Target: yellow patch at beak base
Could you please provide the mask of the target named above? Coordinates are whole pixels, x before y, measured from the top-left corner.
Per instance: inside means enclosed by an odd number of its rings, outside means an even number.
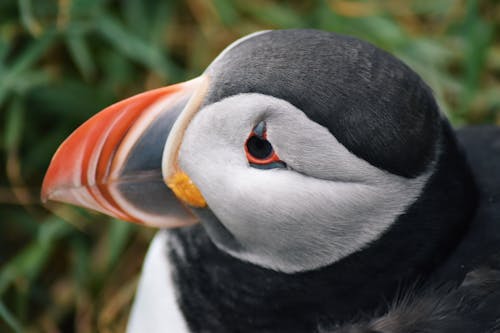
[[[189,205],[193,207],[202,208],[207,206],[206,202],[198,188],[196,186],[188,176],[188,175],[181,171],[179,171],[172,175],[166,182],[168,187],[173,191],[177,198],[178,198]]]

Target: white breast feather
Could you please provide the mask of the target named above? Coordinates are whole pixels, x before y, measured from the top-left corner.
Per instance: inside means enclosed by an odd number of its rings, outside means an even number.
[[[167,242],[168,232],[160,230],[154,238],[146,256],[141,277],[128,324],[127,333],[164,333],[168,332],[179,333],[188,333],[189,331],[185,321],[176,301],[175,288],[171,275],[171,264],[168,259],[167,254]]]

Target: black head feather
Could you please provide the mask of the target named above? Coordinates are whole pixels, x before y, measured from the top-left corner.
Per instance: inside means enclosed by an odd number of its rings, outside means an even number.
[[[391,311],[386,314],[378,312],[376,318],[393,323],[393,329],[412,329],[420,324],[438,327],[454,327],[461,323],[467,327],[478,322],[452,303],[460,297],[470,297],[477,289],[481,294],[485,287],[481,281],[476,288],[470,289],[464,284],[458,289],[432,289],[437,297],[425,292],[416,298],[397,299],[397,290],[416,285],[415,280],[428,281],[459,244],[471,221],[476,208],[477,194],[474,180],[451,127],[440,114],[430,90],[414,72],[394,57],[368,43],[346,36],[311,30],[289,30],[267,32],[242,41],[216,60],[207,71],[212,81],[204,105],[210,104],[239,93],[261,93],[284,99],[302,110],[309,118],[326,127],[349,150],[373,165],[403,177],[413,177],[427,170],[432,160],[434,169],[420,196],[386,233],[363,249],[329,266],[296,274],[285,274],[250,264],[232,257],[216,248],[202,226],[172,231],[170,258],[176,265],[173,275],[179,286],[179,303],[193,332],[215,331],[222,332],[313,332],[324,323],[335,325],[351,321],[362,313],[370,313],[396,298]],[[369,320],[340,328],[328,328],[334,332],[384,332],[384,328]],[[418,312],[421,306],[431,306],[431,312],[413,326],[404,325],[396,317]],[[448,322],[435,323],[432,310],[437,301],[443,299],[442,311],[453,318]],[[457,285],[466,272],[454,270],[446,279]],[[472,311],[479,319],[487,314]],[[208,319],[204,313],[215,314]],[[492,295],[491,302],[499,301]]]
[[[231,48],[213,63],[207,71],[211,78],[211,86],[204,104],[214,103],[226,97],[242,93],[261,93],[284,99],[303,111],[312,120],[326,127],[347,149],[375,166],[401,176],[412,177],[422,173],[432,158],[439,129],[439,112],[431,91],[418,75],[398,59],[368,43],[355,38],[317,30],[276,30],[262,33],[243,41]]]

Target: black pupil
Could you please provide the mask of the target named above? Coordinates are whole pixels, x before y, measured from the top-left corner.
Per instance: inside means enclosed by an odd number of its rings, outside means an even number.
[[[264,159],[269,158],[273,151],[273,148],[270,142],[262,139],[257,136],[253,136],[248,139],[248,140],[246,144],[247,145],[247,149],[250,154],[257,159]]]

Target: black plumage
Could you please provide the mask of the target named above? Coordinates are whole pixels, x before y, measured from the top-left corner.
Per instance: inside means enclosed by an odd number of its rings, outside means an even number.
[[[172,231],[169,256],[175,266],[174,277],[178,287],[180,306],[193,332],[312,332],[347,333],[476,332],[499,332],[500,314],[500,190],[500,129],[492,126],[466,128],[458,131],[458,137],[464,148],[479,191],[479,199],[474,219],[464,235],[451,233],[447,244],[454,244],[450,255],[444,260],[440,260],[430,252],[423,254],[425,265],[418,266],[419,274],[415,270],[415,248],[398,246],[400,252],[395,258],[394,251],[398,239],[407,244],[417,230],[407,230],[410,236],[405,237],[401,230],[398,237],[391,231],[369,248],[330,266],[315,271],[293,274],[280,273],[240,261],[217,249],[200,225]],[[463,206],[448,207],[460,215],[463,211]],[[387,266],[388,261],[400,260]],[[455,174],[457,182],[464,181]],[[456,163],[452,158],[445,163]],[[419,204],[428,207],[425,200]],[[446,202],[437,202],[438,207]]]
[[[421,333],[426,332],[430,333],[437,332],[443,333],[500,332],[500,266],[485,265],[468,273],[462,283],[457,287],[452,286],[430,287],[423,290],[410,290],[403,291],[401,296],[392,304],[383,316],[361,320],[359,322],[346,324],[338,328],[320,329],[319,333]]]
[[[162,332],[172,319],[181,330],[186,322],[191,332],[320,332],[324,333],[367,332],[392,333],[405,332],[500,332],[500,129],[492,126],[454,130],[440,111],[429,87],[407,66],[388,53],[355,38],[311,29],[261,32],[236,42],[222,53],[200,78],[177,86],[158,89],[118,103],[88,121],[63,143],[50,165],[42,190],[44,198],[72,203],[145,224],[171,227],[194,222],[193,213],[202,224],[168,231],[167,244],[154,240],[145,268],[131,322],[136,333],[150,326]],[[256,125],[266,123],[261,139],[269,140],[266,151],[261,156],[247,146],[249,133],[259,134]],[[251,162],[275,149],[283,168],[254,168]],[[166,307],[173,312],[162,322],[161,311]]]
[[[398,333],[407,332],[500,332],[500,155],[500,128],[493,126],[476,126],[461,129],[457,131],[458,138],[464,148],[478,188],[479,203],[473,220],[464,238],[443,265],[437,268],[430,281],[430,286],[414,291],[403,291],[400,299],[395,301],[386,314],[378,318],[373,318],[362,324],[350,324],[331,332],[339,333],[388,332]],[[457,287],[453,282],[458,278],[462,281]]]
[[[439,111],[430,89],[416,73],[392,55],[364,41],[352,37],[323,31],[298,29],[270,31],[242,42],[214,62],[207,70],[211,78],[211,84],[204,102],[207,105],[240,93],[259,93],[284,99],[303,111],[310,119],[326,127],[349,150],[373,165],[393,173],[407,177],[415,176],[423,172],[433,156],[433,150],[439,130]]]
[[[204,101],[205,105],[239,93],[257,92],[284,99],[301,109],[311,119],[325,126],[351,152],[380,168],[404,177],[414,178],[432,166],[435,170],[420,196],[381,237],[362,249],[328,266],[311,271],[287,274],[260,267],[230,256],[213,245],[211,238],[228,238],[228,233],[212,213],[199,211],[203,225],[172,231],[169,257],[174,264],[180,306],[192,332],[445,332],[461,328],[463,332],[493,332],[499,319],[500,297],[487,292],[500,285],[496,269],[479,268],[486,258],[500,253],[499,199],[500,177],[499,130],[493,127],[460,130],[458,144],[454,131],[440,114],[430,89],[413,71],[389,54],[355,38],[308,30],[269,32],[239,44],[207,69],[213,81]]]

